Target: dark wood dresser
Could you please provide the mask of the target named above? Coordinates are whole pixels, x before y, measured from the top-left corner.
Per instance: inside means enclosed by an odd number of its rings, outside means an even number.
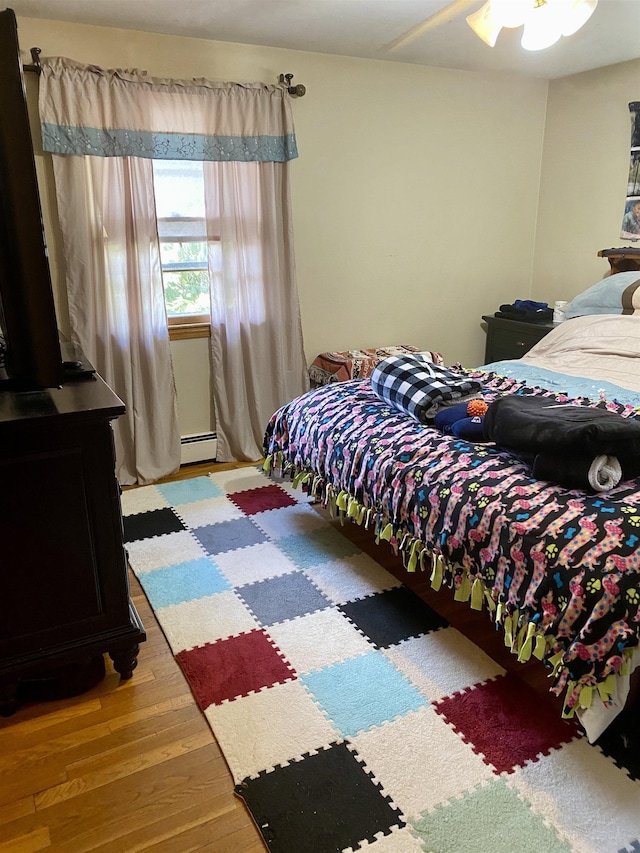
[[[487,325],[487,333],[485,353],[485,363],[511,359],[518,359],[528,351],[556,326],[552,323],[529,323],[490,316],[481,317]]]
[[[12,714],[19,700],[21,685],[64,667],[81,667],[107,652],[123,680],[131,677],[137,661],[138,645],[147,637],[129,595],[127,555],[124,548],[119,486],[114,475],[115,456],[111,421],[125,412],[123,403],[98,375],[71,381],[58,388],[33,392],[0,391],[0,714]]]

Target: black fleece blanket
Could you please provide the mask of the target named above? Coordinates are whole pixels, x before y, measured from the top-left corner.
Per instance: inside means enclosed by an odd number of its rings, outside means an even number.
[[[632,466],[640,469],[640,422],[624,418],[614,412],[580,405],[559,403],[550,397],[511,395],[497,399],[490,404],[484,418],[484,438],[506,448],[535,453],[543,451],[552,452],[572,452],[587,456],[604,454],[614,456]]]
[[[581,489],[587,491],[606,491],[614,487],[620,482],[633,478],[635,474],[625,472],[618,460],[614,457],[606,455],[589,456],[560,453],[543,453],[536,453],[531,463],[533,476],[539,480],[544,480],[562,485],[570,489]]]

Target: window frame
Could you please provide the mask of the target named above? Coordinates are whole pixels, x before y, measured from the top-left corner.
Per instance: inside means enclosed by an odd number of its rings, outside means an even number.
[[[211,333],[211,326],[210,315],[197,314],[195,315],[184,315],[168,317],[168,324],[169,340],[175,340],[194,339],[206,337],[210,337]]]
[[[202,217],[186,217],[182,216],[168,217],[158,216],[156,210],[158,239],[160,247],[163,243],[203,243],[220,242],[220,237],[208,238],[206,231],[206,219]],[[167,315],[167,323],[170,340],[193,339],[211,336],[211,317],[210,312]],[[202,234],[194,233],[185,235],[178,238],[173,238],[169,235],[162,235],[162,223],[202,223],[204,226]],[[164,296],[164,276],[165,272],[195,271],[204,269],[208,270],[206,262],[191,261],[163,264],[161,255],[160,260],[161,272],[163,279],[163,298]],[[165,299],[165,311],[167,309]]]

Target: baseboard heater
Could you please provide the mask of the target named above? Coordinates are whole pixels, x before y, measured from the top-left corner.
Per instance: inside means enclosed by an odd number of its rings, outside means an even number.
[[[214,432],[201,433],[185,435],[181,437],[181,464],[187,464],[215,460],[217,448],[217,439],[215,431]]]

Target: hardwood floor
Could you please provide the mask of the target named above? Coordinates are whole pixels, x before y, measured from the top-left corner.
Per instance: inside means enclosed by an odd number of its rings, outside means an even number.
[[[94,850],[109,853],[209,851],[213,853],[263,853],[266,849],[242,801],[234,796],[232,777],[207,723],[196,704],[137,581],[131,576],[131,593],[147,633],[132,680],[122,683],[108,661],[105,679],[84,694],[73,698],[22,705],[12,717],[0,719],[0,852],[5,853],[36,853],[40,851],[75,853]],[[171,479],[182,479],[235,466],[210,464],[186,467]]]
[[[74,698],[22,705],[13,717],[0,720],[0,850],[4,853],[33,853],[47,851],[120,853],[210,851],[214,853],[262,853],[266,849],[242,801],[234,797],[232,777],[206,721],[197,706],[137,581],[131,576],[132,595],[147,632],[147,641],[141,648],[138,666],[131,681],[121,683],[108,662],[105,679],[86,693]],[[507,650],[485,614],[474,613],[468,606],[453,602],[448,590],[433,593],[424,574],[408,575],[385,542],[376,547],[371,534],[352,524],[346,524],[341,531],[415,590],[462,631],[508,669],[513,670],[550,702],[545,670],[538,663],[522,667]],[[234,466],[210,464],[188,466],[167,480],[183,479]]]

